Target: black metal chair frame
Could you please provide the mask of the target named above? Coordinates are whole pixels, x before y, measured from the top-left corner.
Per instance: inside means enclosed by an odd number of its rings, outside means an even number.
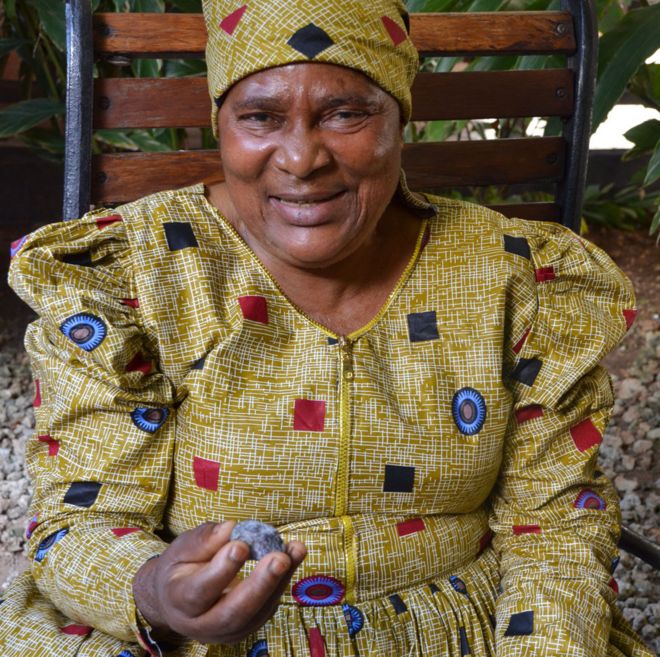
[[[66,133],[63,218],[67,220],[78,218],[89,210],[91,195],[91,166],[93,107],[93,32],[90,0],[66,0],[67,56],[66,117],[65,127]],[[568,146],[563,178],[558,187],[557,202],[561,210],[561,223],[579,233],[582,204],[585,185],[593,99],[597,66],[598,38],[594,0],[561,0],[561,9],[569,11],[573,18],[577,50],[568,60],[568,68],[574,72],[575,86],[575,110],[571,118],[564,123],[563,134]],[[624,526],[619,546],[650,564],[660,570],[660,547]]]

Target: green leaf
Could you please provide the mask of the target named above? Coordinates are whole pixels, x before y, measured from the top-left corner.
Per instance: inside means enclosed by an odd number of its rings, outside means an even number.
[[[660,138],[655,146],[655,148],[650,160],[648,166],[644,180],[644,186],[650,185],[660,178]]]
[[[170,151],[171,149],[167,144],[160,141],[147,130],[132,131],[129,136],[137,145],[140,150],[146,152],[157,152]]]
[[[13,37],[6,38],[0,38],[0,57],[4,56],[10,52],[18,48],[29,44],[30,42],[25,39]]]
[[[55,156],[63,156],[65,148],[65,139],[63,135],[54,131],[41,128],[35,128],[26,132],[21,135],[21,140],[29,146],[38,149]],[[56,160],[61,159],[58,157]]]
[[[408,3],[408,9],[411,13],[420,12],[443,12],[452,11],[456,10],[455,5],[458,4],[458,0],[410,0]]]
[[[65,15],[65,3],[61,1],[45,0],[27,0],[29,4],[35,8],[39,16],[41,28],[61,52],[65,52],[66,42]]]
[[[171,77],[200,76],[207,74],[206,64],[204,60],[196,60],[189,59],[185,60],[171,60],[166,62],[165,67],[165,77]]]
[[[628,84],[628,89],[641,100],[645,106],[655,109],[660,110],[660,64],[645,64],[640,67]]]
[[[598,81],[595,94],[592,129],[593,132],[605,118],[622,94],[628,81],[639,67],[658,47],[658,34],[660,34],[660,3],[629,12],[614,29],[604,35],[600,40]]]
[[[0,138],[6,138],[26,131],[44,121],[64,113],[64,104],[59,101],[47,98],[38,98],[20,102],[12,105],[0,111]]]
[[[135,77],[144,78],[155,78],[159,76],[163,60],[157,59],[134,59],[131,63],[131,68]]]
[[[14,20],[16,17],[16,0],[5,0],[5,11],[6,17],[10,20]]]
[[[93,136],[99,141],[108,145],[124,150],[138,151],[140,148],[138,144],[132,139],[126,133],[114,130],[96,130]]]
[[[164,0],[131,0],[130,4],[132,12],[145,12],[143,13],[157,12],[161,13],[165,11],[165,4]]]
[[[623,136],[633,143],[634,147],[625,154],[625,159],[628,160],[652,151],[660,138],[660,120],[654,119],[650,119],[628,130]]]
[[[659,205],[652,220],[649,232],[650,236],[651,235],[660,229],[660,205]],[[660,240],[660,233],[657,239]]]
[[[202,11],[201,0],[170,0],[169,4],[184,13],[201,13]]]

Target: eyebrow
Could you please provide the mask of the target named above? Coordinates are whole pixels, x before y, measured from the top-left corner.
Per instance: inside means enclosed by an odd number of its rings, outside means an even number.
[[[319,103],[323,109],[332,109],[343,106],[355,106],[367,109],[376,109],[382,105],[378,102],[361,95],[346,95],[344,96],[332,96],[322,97]],[[234,109],[239,111],[260,109],[258,110],[277,111],[282,109],[282,102],[276,98],[271,96],[250,96],[234,104]]]

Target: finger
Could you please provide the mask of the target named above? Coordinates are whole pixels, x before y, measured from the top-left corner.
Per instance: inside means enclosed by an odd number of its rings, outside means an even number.
[[[192,563],[209,562],[225,544],[229,542],[231,533],[235,524],[232,520],[222,523],[206,523],[182,534],[174,540],[167,550],[168,560],[172,563]]]
[[[292,564],[291,559],[287,553],[274,552],[262,559],[250,575],[235,586],[211,609],[198,619],[198,627],[203,627],[223,636],[237,634],[253,627],[253,619],[268,602],[283,581],[287,581]]]
[[[229,643],[234,643],[239,641],[266,623],[276,612],[281,601],[281,597],[289,584],[291,579],[295,572],[306,556],[306,548],[303,543],[296,541],[287,544],[286,551],[291,559],[291,567],[273,593],[252,619],[250,627],[236,633],[226,635],[222,637],[222,642]]]
[[[197,565],[193,570],[181,565],[172,579],[170,589],[172,599],[177,600],[177,607],[189,617],[199,616],[214,606],[223,596],[226,589],[235,578],[249,556],[249,547],[241,541],[233,541],[224,545],[214,556],[211,561],[202,566]]]

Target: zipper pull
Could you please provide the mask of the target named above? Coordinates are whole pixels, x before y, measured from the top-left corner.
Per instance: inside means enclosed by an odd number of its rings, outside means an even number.
[[[352,342],[344,336],[339,336],[338,341],[339,347],[341,351],[342,365],[342,375],[344,379],[349,381],[353,379],[354,377],[352,354]]]

